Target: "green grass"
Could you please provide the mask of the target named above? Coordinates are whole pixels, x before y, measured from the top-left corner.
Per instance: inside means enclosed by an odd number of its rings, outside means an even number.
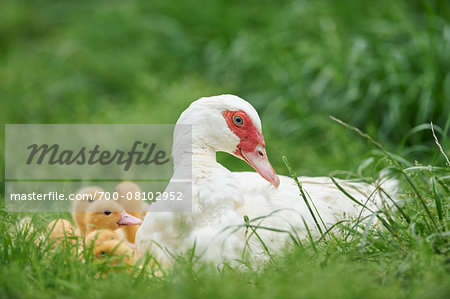
[[[0,217],[1,244],[0,249],[0,292],[3,296],[23,298],[73,297],[102,298],[127,296],[170,297],[178,298],[193,297],[234,297],[238,296],[271,298],[275,296],[309,298],[331,297],[336,298],[359,297],[378,298],[382,297],[397,298],[446,298],[450,294],[449,251],[449,233],[448,202],[450,198],[448,167],[433,168],[427,167],[406,167],[399,162],[382,158],[380,165],[391,165],[390,169],[405,174],[398,197],[402,199],[397,209],[374,211],[379,220],[379,226],[366,226],[361,222],[343,222],[338,224],[334,233],[326,231],[321,238],[299,238],[297,245],[288,246],[282,254],[276,254],[267,249],[272,259],[259,271],[251,268],[245,271],[226,267],[219,271],[212,266],[198,261],[189,253],[178,258],[175,268],[167,271],[162,275],[153,275],[158,266],[149,266],[129,268],[124,265],[111,266],[93,261],[88,250],[84,257],[86,261],[82,263],[69,247],[57,247],[52,251],[46,243],[35,245],[35,240],[50,220],[59,217],[71,217],[67,214],[32,214],[35,231],[30,233],[27,228],[18,229],[17,224],[24,215],[1,212]]]
[[[429,121],[434,123],[437,137],[447,155],[450,147],[450,6],[447,1],[305,1],[132,1],[32,1],[1,1],[0,18],[0,115],[3,123],[174,123],[183,109],[198,97],[223,93],[237,94],[251,102],[260,114],[270,160],[279,174],[290,175],[281,156],[286,156],[297,175],[325,175],[359,177],[371,182],[386,166],[401,179],[400,211],[378,213],[379,227],[358,233],[352,223],[341,223],[338,227],[344,234],[315,240],[301,239],[301,245],[290,247],[281,255],[272,254],[274,260],[259,272],[226,269],[219,272],[209,265],[194,262],[183,256],[173,271],[161,277],[150,277],[151,270],[111,271],[104,277],[105,265],[80,261],[66,249],[51,250],[15,233],[16,224],[25,214],[5,213],[3,199],[0,208],[0,297],[118,297],[122,296],[187,297],[271,297],[276,296],[313,298],[334,297],[387,297],[446,298],[450,295],[449,258],[449,169],[433,138]],[[388,150],[381,148],[330,119],[330,114],[368,133]],[[50,220],[70,214],[33,214],[33,225],[41,232]],[[243,162],[220,153],[218,159],[232,170],[249,170]],[[0,164],[4,165],[4,128],[0,132]]]

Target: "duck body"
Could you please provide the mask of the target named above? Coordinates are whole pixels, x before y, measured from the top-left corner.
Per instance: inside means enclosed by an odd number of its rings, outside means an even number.
[[[287,243],[291,241],[290,234],[303,240],[307,235],[307,228],[316,236],[319,232],[304,200],[301,196],[297,185],[293,179],[285,176],[280,176],[280,184],[277,190],[254,172],[232,172],[220,165],[209,167],[203,166],[196,171],[194,167],[192,213],[150,213],[139,230],[140,238],[137,243],[140,254],[149,249],[162,264],[170,264],[170,253],[176,252],[183,253],[195,247],[197,253],[203,260],[216,263],[227,261],[235,261],[243,258],[244,247],[248,247],[247,257],[256,262],[264,262],[269,258],[259,237],[249,235],[244,216],[248,217],[252,226],[257,226],[285,231],[285,233],[261,228],[256,230],[259,236],[271,252],[276,252],[286,247]],[[319,225],[325,230],[339,221],[358,217],[361,211],[363,217],[367,215],[367,211],[363,211],[335,186],[329,177],[298,177],[303,189],[309,194],[325,225],[325,229],[320,221]],[[345,187],[346,191],[356,198],[366,199],[375,189],[369,185],[362,183],[354,183],[338,180],[339,184]],[[321,221],[315,211],[316,220]],[[258,216],[263,218],[254,221]],[[152,236],[144,239],[143,236]]]

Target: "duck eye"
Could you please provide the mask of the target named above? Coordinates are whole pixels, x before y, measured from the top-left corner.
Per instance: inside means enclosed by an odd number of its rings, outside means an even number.
[[[91,197],[89,197],[88,200],[88,202],[93,202],[95,200]]]
[[[243,124],[243,118],[241,116],[237,115],[233,117],[233,121],[235,125],[242,126]]]
[[[109,215],[111,214],[111,211],[107,210],[106,211],[105,209],[104,214],[108,216]]]

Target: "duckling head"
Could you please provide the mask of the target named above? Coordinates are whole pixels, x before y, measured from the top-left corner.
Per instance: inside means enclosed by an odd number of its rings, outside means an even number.
[[[73,227],[70,221],[63,219],[58,219],[50,222],[47,226],[47,231],[49,234],[48,238],[51,242],[51,247],[52,249],[65,240],[67,242],[73,245],[76,243],[76,235]],[[63,245],[67,245],[67,243],[63,243]]]
[[[74,236],[75,234],[74,229],[70,221],[69,221],[65,219],[58,219],[50,222],[47,227],[47,232],[51,233],[50,234],[49,238],[54,239],[63,238],[69,236]]]
[[[79,212],[87,212],[89,208],[94,201],[101,200],[104,194],[105,194],[105,190],[103,188],[96,186],[89,186],[91,187],[86,187],[78,191],[77,194],[80,198],[82,200],[77,200],[72,202],[72,211],[76,213]]]
[[[127,181],[123,181],[117,185],[115,189],[118,195],[118,203],[122,205],[127,212],[131,212],[135,216],[143,219],[148,209],[148,205],[143,201],[138,199],[138,196],[142,196],[142,191],[140,187],[136,184],[132,182]]]
[[[113,241],[111,240],[119,241],[121,240],[120,235],[115,232],[111,230],[102,229],[104,230],[99,230],[93,231],[86,236],[85,242],[87,246],[89,246],[93,245],[94,247],[97,246],[106,241]]]
[[[126,264],[131,265],[135,265],[135,251],[130,248],[125,244],[119,241],[114,240],[110,240],[102,243],[94,247],[94,260],[100,260],[104,259],[108,257],[112,257],[110,263],[112,265],[116,265],[121,259]]]
[[[89,210],[86,214],[86,228],[87,234],[95,230],[100,229],[115,230],[123,226],[138,225],[142,224],[142,220],[127,213],[125,211],[121,205],[113,201],[103,200],[100,200],[93,202]]]

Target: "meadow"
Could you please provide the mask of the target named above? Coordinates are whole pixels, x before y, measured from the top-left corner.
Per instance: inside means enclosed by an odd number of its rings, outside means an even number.
[[[446,158],[450,153],[450,6],[447,1],[293,1],[117,1],[11,1],[0,2],[0,106],[2,123],[119,123],[174,123],[188,104],[199,97],[227,93],[237,94],[252,103],[261,117],[268,155],[278,174],[291,175],[282,157],[286,156],[292,171],[301,176],[334,176],[360,179],[372,183],[384,169],[400,180],[399,206],[392,210],[382,210],[372,215],[381,225],[356,229],[355,223],[345,222],[337,225],[342,234],[329,233],[321,238],[307,238],[273,258],[261,271],[251,270],[243,272],[226,266],[219,271],[210,265],[198,262],[193,255],[180,256],[176,268],[163,275],[152,275],[152,267],[126,269],[125,265],[113,267],[93,261],[88,252],[83,263],[66,248],[51,250],[46,244],[37,245],[32,239],[53,219],[71,215],[52,213],[27,214],[5,212],[3,197],[0,204],[0,298],[95,298],[142,297],[187,298],[227,297],[372,298],[448,298],[450,294],[450,268],[449,233],[450,165]],[[219,152],[218,160],[233,171],[252,170],[244,162]],[[35,232],[17,225],[23,216],[32,216]],[[4,127],[1,133],[0,163],[4,165]],[[2,170],[0,190],[4,191],[4,174]],[[431,131],[431,120],[441,151]],[[334,121],[330,115],[345,122]]]

